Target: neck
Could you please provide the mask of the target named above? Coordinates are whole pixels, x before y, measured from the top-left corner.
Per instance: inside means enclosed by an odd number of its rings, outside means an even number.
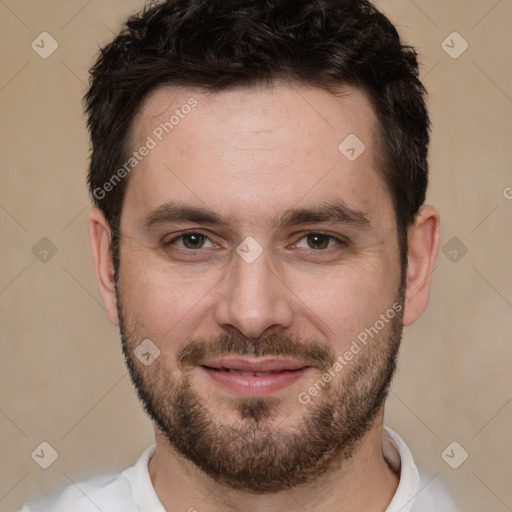
[[[231,511],[236,512],[287,512],[292,509],[302,508],[312,512],[318,512],[328,510],[343,512],[383,512],[391,501],[398,485],[399,478],[389,467],[383,455],[382,443],[383,413],[375,421],[373,427],[361,441],[350,459],[346,460],[336,468],[309,485],[305,485],[290,490],[269,494],[250,494],[221,487],[192,463],[178,455],[159,431],[155,430],[156,450],[149,463],[149,471],[152,483],[159,498],[166,510],[185,510],[207,512]]]

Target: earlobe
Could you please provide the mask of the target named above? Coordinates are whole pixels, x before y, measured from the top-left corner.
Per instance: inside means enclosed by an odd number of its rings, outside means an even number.
[[[119,321],[117,312],[116,297],[116,292],[114,276],[114,268],[112,259],[111,242],[111,232],[109,224],[101,210],[96,208],[91,211],[89,218],[89,234],[92,253],[98,285],[102,299],[108,318],[114,325],[119,326]]]
[[[427,305],[430,291],[431,277],[435,262],[439,244],[439,229],[440,223],[439,212],[431,206],[423,206],[419,211],[413,224],[408,230],[408,258],[407,283],[404,316],[404,325],[409,325],[413,323],[421,316]]]

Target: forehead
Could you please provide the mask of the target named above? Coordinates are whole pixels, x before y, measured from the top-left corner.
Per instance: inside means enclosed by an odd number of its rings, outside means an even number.
[[[135,137],[146,134],[151,127],[170,121],[174,113],[176,118],[171,123],[177,132],[178,124],[191,124],[181,122],[189,113],[188,104],[198,102],[200,114],[193,117],[201,117],[201,124],[204,130],[214,126],[219,133],[220,123],[227,122],[226,129],[237,129],[252,132],[271,130],[275,136],[279,127],[284,131],[290,122],[296,123],[294,129],[300,129],[310,134],[315,141],[314,133],[320,136],[330,131],[336,141],[349,125],[362,136],[376,132],[376,117],[370,101],[364,90],[347,85],[341,85],[332,93],[318,87],[277,83],[271,86],[238,87],[216,92],[206,92],[193,88],[182,88],[163,85],[151,92],[143,101],[134,120],[132,133]],[[243,112],[250,115],[236,115]]]
[[[193,88],[160,87],[149,95],[142,104],[132,126],[131,145],[134,151],[151,141],[152,148],[130,176],[124,206],[131,204],[141,213],[176,198],[198,205],[204,203],[211,209],[226,213],[231,209],[241,210],[255,223],[278,210],[285,210],[300,202],[317,202],[329,194],[329,201],[337,196],[361,210],[375,210],[377,206],[389,206],[390,201],[380,174],[376,170],[376,144],[377,120],[369,100],[363,91],[345,85],[336,95],[318,88],[280,84],[273,87],[242,88],[206,93]]]

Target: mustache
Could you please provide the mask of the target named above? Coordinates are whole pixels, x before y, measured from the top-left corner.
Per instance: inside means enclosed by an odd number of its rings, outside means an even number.
[[[296,341],[288,336],[281,334],[274,334],[256,341],[252,341],[241,336],[233,336],[226,334],[209,341],[193,340],[179,350],[177,356],[178,366],[185,368],[199,366],[203,360],[226,356],[239,355],[248,355],[256,357],[270,356],[287,357],[297,359],[306,366],[318,367],[321,371],[326,371],[335,364],[335,354],[326,346],[319,342],[303,340]]]

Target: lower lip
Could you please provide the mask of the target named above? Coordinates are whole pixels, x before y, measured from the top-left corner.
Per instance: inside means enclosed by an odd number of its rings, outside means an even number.
[[[270,374],[265,376],[253,376],[236,374],[223,370],[215,370],[202,366],[201,367],[210,377],[214,381],[233,392],[239,394],[251,396],[258,396],[274,392],[284,388],[296,382],[304,375],[308,368],[306,367],[296,370],[287,370]]]

